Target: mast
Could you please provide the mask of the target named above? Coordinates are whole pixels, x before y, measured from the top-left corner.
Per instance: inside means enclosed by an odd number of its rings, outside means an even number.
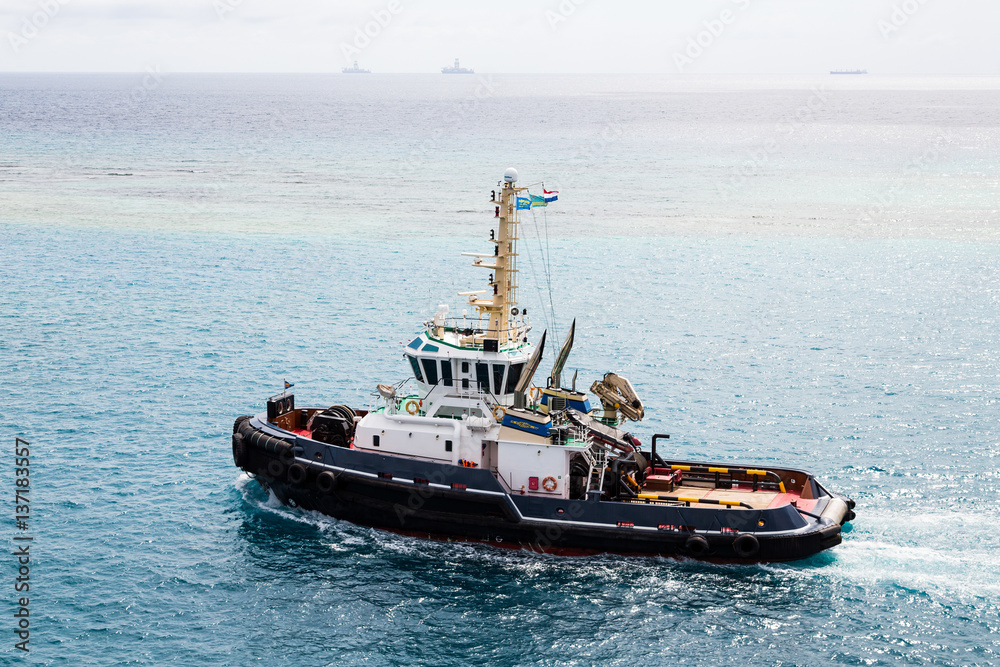
[[[515,168],[507,168],[501,188],[492,202],[497,207],[498,228],[495,237],[491,239],[495,245],[493,256],[468,253],[462,254],[476,257],[473,265],[493,270],[493,277],[488,290],[464,294],[469,296],[468,303],[477,309],[481,317],[488,316],[489,322],[486,331],[476,338],[476,342],[482,342],[485,351],[498,351],[520,340],[524,333],[523,320],[514,320],[517,303],[518,274],[517,263],[517,242],[519,238],[518,226],[520,222],[517,207],[517,195],[527,189],[516,187],[518,174]]]

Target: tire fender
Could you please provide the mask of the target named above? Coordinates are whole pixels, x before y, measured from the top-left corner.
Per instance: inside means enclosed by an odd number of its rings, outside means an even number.
[[[738,536],[733,543],[733,548],[737,556],[743,558],[750,558],[755,556],[759,553],[760,547],[758,539],[752,534],[746,533]]]
[[[693,535],[686,540],[685,545],[685,550],[690,554],[694,556],[704,556],[710,551],[710,545],[707,539],[700,535]]]
[[[316,486],[321,493],[328,494],[332,493],[336,488],[338,484],[338,481],[335,475],[329,471],[324,471],[317,476],[316,481]]]
[[[232,452],[235,465],[240,468],[244,468],[247,462],[248,456],[247,448],[242,436],[239,432],[232,435]]]
[[[273,478],[278,479],[283,478],[285,471],[285,465],[280,461],[276,459],[269,459],[267,466],[267,474]]]
[[[308,474],[306,469],[301,463],[293,463],[288,467],[287,474],[288,481],[293,484],[300,484],[304,482]]]

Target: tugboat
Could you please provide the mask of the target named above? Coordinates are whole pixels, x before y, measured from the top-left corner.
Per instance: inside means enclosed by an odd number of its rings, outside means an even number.
[[[468,253],[474,266],[491,272],[486,289],[461,292],[479,318],[448,319],[448,306],[443,304],[403,351],[411,377],[397,384],[378,384],[376,404],[367,409],[338,405],[301,408],[287,390],[266,400],[266,412],[236,419],[231,442],[234,462],[283,503],[363,525],[426,538],[479,542],[561,555],[608,553],[689,558],[719,562],[763,562],[799,560],[841,543],[841,525],[854,518],[854,501],[824,487],[811,473],[796,469],[676,460],[670,453],[668,434],[654,434],[646,446],[627,428],[644,417],[644,406],[629,380],[609,372],[589,387],[600,406],[593,408],[587,393],[563,386],[562,372],[573,345],[575,320],[544,383],[533,382],[545,348],[546,332],[532,345],[528,313],[517,305],[520,210],[545,200],[517,184],[517,170],[508,168],[489,199],[496,223],[489,237],[490,253]]]

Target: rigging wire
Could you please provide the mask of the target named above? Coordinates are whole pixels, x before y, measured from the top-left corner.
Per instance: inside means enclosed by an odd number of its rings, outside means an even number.
[[[552,289],[551,254],[549,243],[549,231],[547,221],[547,208],[543,212],[543,225],[545,230],[546,252],[546,272],[548,285],[549,299],[553,331],[554,335],[557,326]]]
[[[551,329],[548,313],[545,308],[545,304],[538,278],[538,273],[535,271],[531,253],[531,243],[525,243],[524,245],[531,270],[542,314],[542,318],[545,323],[546,329]],[[544,270],[544,256],[540,255],[540,261]],[[535,221],[536,234],[537,239],[537,221]],[[533,218],[535,213],[532,212]]]
[[[549,313],[547,317],[550,321],[552,334],[558,339],[558,335],[556,327],[553,295],[552,291],[551,268],[550,260],[546,257],[546,253],[542,246],[542,235],[537,223],[537,217],[532,207],[531,212],[537,240],[548,292],[549,302]],[[548,247],[547,217],[545,218],[546,240],[546,247]],[[540,299],[544,313],[545,302],[540,293]]]

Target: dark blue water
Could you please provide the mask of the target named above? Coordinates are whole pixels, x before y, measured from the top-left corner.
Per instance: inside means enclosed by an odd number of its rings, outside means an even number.
[[[4,77],[0,82],[4,145],[0,154],[0,395],[7,484],[12,480],[14,436],[31,440],[33,453],[32,659],[39,664],[566,665],[609,664],[988,664],[1000,661],[1000,502],[997,463],[1000,452],[1000,279],[995,212],[997,118],[982,111],[997,93],[980,84],[949,93],[932,88],[843,91],[840,105],[895,104],[903,123],[829,107],[806,141],[787,143],[728,200],[708,191],[714,173],[739,164],[725,137],[752,139],[801,96],[800,82],[674,91],[657,79],[612,85],[598,78],[585,94],[563,79],[513,78],[441,130],[428,152],[414,158],[408,138],[414,124],[433,137],[440,117],[476,94],[432,79],[375,80],[370,90],[342,89],[342,79],[175,79],[122,111],[134,83],[126,77]],[[232,466],[228,438],[234,417],[254,411],[288,378],[302,403],[368,402],[376,383],[403,379],[401,346],[437,306],[481,279],[457,253],[483,248],[490,221],[483,193],[509,163],[561,187],[561,206],[526,223],[522,298],[537,326],[563,333],[576,316],[579,336],[569,363],[585,386],[608,369],[629,376],[648,405],[638,436],[668,431],[679,456],[804,466],[859,502],[858,516],[842,546],[801,563],[744,567],[613,557],[566,559],[391,535],[278,506]],[[954,150],[907,177],[908,156],[949,123]],[[863,218],[873,203],[851,185],[869,178],[901,183],[885,211]],[[513,145],[496,143],[497,121],[520,113],[524,126]],[[298,119],[272,132],[262,119],[283,103]],[[600,139],[603,119],[627,108],[617,138]],[[549,312],[543,270],[547,239],[555,305]],[[920,110],[946,98],[953,102],[946,119]],[[737,98],[756,111],[748,119],[723,108]],[[12,633],[3,629],[2,659],[14,661]],[[684,125],[719,130],[698,140]],[[828,158],[857,172],[827,169]]]

